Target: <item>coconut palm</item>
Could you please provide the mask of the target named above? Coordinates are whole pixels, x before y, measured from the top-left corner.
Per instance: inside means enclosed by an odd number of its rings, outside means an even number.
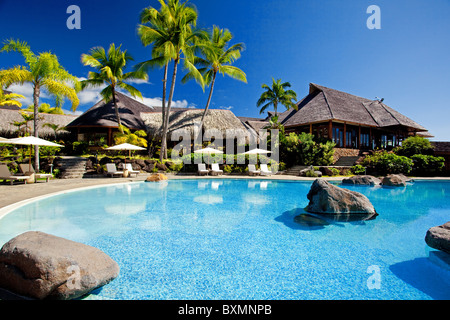
[[[6,106],[11,105],[19,107],[23,106],[21,105],[23,104],[19,101],[16,100],[20,99],[24,99],[26,98],[22,95],[13,93],[6,93],[2,90],[0,88],[0,106]]]
[[[239,43],[229,47],[228,46],[229,41],[231,41],[233,37],[231,33],[228,29],[223,30],[216,26],[214,26],[206,41],[202,41],[197,45],[203,57],[196,57],[195,62],[201,67],[197,70],[202,74],[205,85],[210,85],[210,90],[207,102],[201,119],[200,128],[202,128],[204,120],[210,105],[216,79],[217,74],[219,73],[244,82],[247,82],[246,75],[241,69],[231,65],[235,60],[239,59],[244,48],[244,43]],[[181,80],[185,82],[193,78],[193,73],[189,73]]]
[[[132,56],[126,51],[122,51],[120,46],[116,48],[114,43],[109,46],[108,52],[102,47],[95,47],[91,49],[89,54],[82,54],[81,58],[83,65],[95,68],[98,72],[89,72],[87,80],[81,81],[81,88],[106,86],[100,93],[106,103],[112,100],[113,105],[115,108],[115,112],[119,129],[123,133],[118,107],[116,103],[116,90],[120,88],[128,92],[134,97],[140,97],[142,100],[142,95],[140,91],[126,82],[138,79],[148,80],[147,73],[140,71],[132,71],[123,73],[128,63],[133,60]]]
[[[66,130],[66,127],[64,126],[60,126],[57,124],[50,123],[46,123],[42,126],[51,128],[53,130],[55,139],[57,138],[57,133],[60,131]]]
[[[38,137],[38,116],[39,100],[41,90],[45,90],[55,97],[58,105],[60,105],[63,98],[68,98],[72,103],[72,110],[75,111],[79,103],[77,95],[78,83],[77,78],[72,75],[63,68],[59,63],[57,56],[49,52],[43,52],[37,55],[33,52],[28,44],[19,40],[6,40],[4,45],[0,50],[0,52],[9,52],[14,51],[22,54],[27,66],[17,66],[10,69],[0,70],[0,83],[6,87],[12,84],[22,84],[26,82],[31,84],[33,88],[34,116],[34,136]],[[35,146],[35,168],[39,171],[39,147]]]
[[[205,38],[204,32],[195,29],[197,17],[197,13],[193,6],[186,2],[182,3],[178,0],[158,0],[161,6],[159,10],[152,7],[144,9],[141,14],[141,25],[137,28],[142,42],[146,46],[153,44],[152,59],[142,63],[137,66],[138,70],[144,70],[157,65],[164,66],[163,91],[163,100],[162,104],[163,110],[162,133],[160,160],[167,158],[167,134],[169,126],[169,118],[175,87],[178,65],[183,61],[184,68],[188,70],[197,81],[202,84],[203,80],[201,75],[195,67],[193,63],[194,44],[197,38]],[[168,77],[168,64],[173,61],[173,66],[172,81],[166,107],[166,85]]]
[[[137,130],[133,132],[128,128],[123,126],[123,133],[119,132],[114,135],[114,139],[116,144],[120,144],[127,143],[143,147],[147,147],[147,141],[145,138],[147,135],[145,131],[143,130]]]
[[[261,87],[267,91],[263,92],[257,102],[257,106],[261,107],[260,114],[264,113],[268,107],[273,106],[274,108],[275,116],[277,116],[277,110],[279,105],[285,106],[289,110],[292,106],[295,110],[297,107],[295,103],[297,96],[294,91],[289,89],[287,91],[286,89],[291,87],[291,84],[288,82],[281,83],[281,79],[276,80],[272,78],[273,82],[271,87],[265,84]]]
[[[55,114],[64,114],[64,111],[59,107],[51,107],[50,104],[46,103],[42,103],[38,108],[38,112],[40,113]],[[33,112],[34,110],[34,105],[30,105],[24,110],[26,111]]]

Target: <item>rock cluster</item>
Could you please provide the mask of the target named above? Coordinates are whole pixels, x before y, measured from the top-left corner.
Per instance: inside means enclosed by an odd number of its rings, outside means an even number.
[[[381,179],[368,175],[363,175],[353,176],[349,178],[342,179],[342,184],[347,185],[374,185],[397,186],[406,186],[411,180],[405,176],[401,174],[391,174]]]
[[[10,240],[0,249],[0,288],[5,289],[19,296],[35,299],[50,299],[67,300],[82,297],[91,291],[108,283],[117,277],[119,273],[119,265],[102,251],[93,247],[37,231],[29,231]]]
[[[155,173],[146,178],[146,182],[156,182],[161,181],[168,180],[167,176],[163,174],[157,173]]]

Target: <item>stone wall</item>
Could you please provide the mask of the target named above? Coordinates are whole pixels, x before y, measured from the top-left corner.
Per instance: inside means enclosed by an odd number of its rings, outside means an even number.
[[[359,149],[343,148],[334,148],[334,163],[335,163],[342,157],[355,157],[360,155],[360,151]]]

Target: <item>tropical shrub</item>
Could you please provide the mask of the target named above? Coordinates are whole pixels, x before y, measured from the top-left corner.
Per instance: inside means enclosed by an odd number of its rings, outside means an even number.
[[[368,166],[372,168],[379,174],[389,174],[400,173],[407,174],[411,172],[413,165],[413,161],[407,157],[398,155],[394,153],[390,152],[382,151],[378,151],[373,154],[366,157],[363,161],[363,165]]]
[[[351,167],[351,172],[356,175],[361,175],[366,173],[366,168],[364,166],[360,165],[355,165]]]
[[[291,133],[287,136],[281,137],[280,142],[281,142],[280,151],[282,161],[286,163],[287,166],[300,165],[319,165],[324,166],[331,165],[333,161],[334,148],[335,144],[331,141],[321,142],[314,141],[314,136],[311,134],[302,132],[301,134]]]
[[[417,154],[424,154],[429,155],[432,153],[433,149],[429,140],[426,138],[418,136],[411,136],[406,139],[402,142],[402,146],[395,149],[394,152],[399,155],[404,156],[410,157]]]
[[[438,173],[442,171],[445,165],[445,159],[442,157],[437,157],[430,155],[416,154],[411,157],[414,164],[413,167],[413,173],[419,175],[430,175]]]

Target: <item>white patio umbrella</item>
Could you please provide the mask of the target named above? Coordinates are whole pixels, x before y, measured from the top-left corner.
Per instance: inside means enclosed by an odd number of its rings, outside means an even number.
[[[131,150],[146,150],[145,148],[141,147],[132,144],[126,143],[122,143],[124,144],[121,144],[106,148],[106,150],[128,150],[129,152],[129,157],[131,157]],[[126,158],[125,161],[126,163]]]
[[[31,156],[32,150],[31,146],[40,146],[59,147],[63,147],[63,145],[57,144],[37,137],[31,136],[27,136],[25,137],[10,139],[7,141],[0,141],[3,143],[22,145],[29,145],[30,154],[29,165],[29,171],[31,171]]]
[[[213,148],[207,147],[207,148],[196,150],[195,149],[194,153],[208,154],[208,162],[210,162],[209,156],[211,155],[209,154],[223,154],[223,152],[219,150]]]
[[[2,137],[0,137],[0,142],[3,143],[8,143],[6,142],[10,140]]]
[[[256,148],[251,150],[250,150],[244,153],[245,154],[267,154],[272,152],[267,150]]]

